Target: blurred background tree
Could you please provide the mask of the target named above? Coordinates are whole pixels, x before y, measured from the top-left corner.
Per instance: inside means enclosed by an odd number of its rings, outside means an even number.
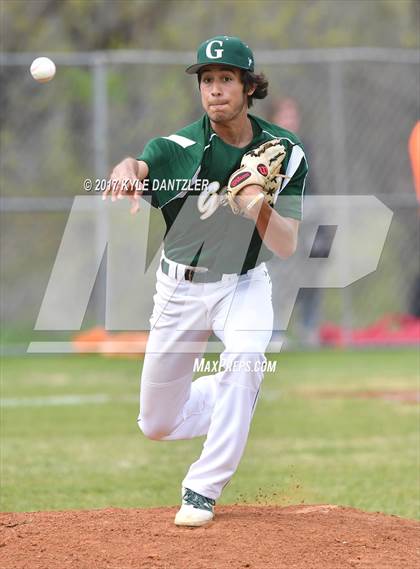
[[[110,167],[125,155],[137,155],[151,137],[170,134],[201,115],[196,78],[184,74],[185,65],[107,63],[104,94],[107,112],[103,122],[94,111],[95,71],[91,61],[59,65],[53,82],[41,86],[31,79],[28,69],[32,56],[66,53],[76,57],[78,53],[111,50],[163,50],[193,54],[199,43],[215,34],[239,35],[256,51],[350,47],[418,48],[420,2],[413,0],[92,0],[0,0],[0,46],[3,53],[28,54],[19,64],[0,67],[0,115],[1,127],[0,177],[2,196],[13,198],[71,197],[84,194],[83,179],[107,175]],[[418,116],[418,78],[416,65],[395,63],[358,61],[340,65],[343,121],[346,132],[339,136],[347,145],[346,163],[351,177],[349,192],[374,194],[413,194],[411,174],[406,147],[408,136]],[[3,296],[0,310],[6,329],[32,329],[69,213],[66,209],[55,212],[5,212],[1,215]],[[316,141],[316,151],[310,156],[311,168],[322,180],[322,193],[342,193],[330,164],[335,151],[332,130],[338,128],[332,116],[332,65],[323,61],[312,63],[257,65],[258,69],[266,72],[271,84],[269,97],[252,108],[255,113],[269,119],[273,100],[294,96],[302,108],[302,137]],[[366,280],[352,288],[361,308],[355,320],[366,322],[385,311],[404,310],[405,291],[413,278],[412,255],[417,219],[415,210],[403,209],[395,216],[389,238],[393,245],[387,248],[375,277],[380,280],[380,291],[373,300],[366,292]],[[98,124],[103,125],[106,167],[99,173],[95,168]],[[339,320],[340,301],[327,302],[327,315]]]
[[[205,38],[219,34],[238,35],[245,38],[254,49],[309,48],[348,46],[397,47],[414,47],[418,46],[419,3],[415,0],[244,0],[96,0],[1,0],[2,47],[3,51],[32,51],[45,50],[82,51],[116,49],[163,49],[192,50]]]

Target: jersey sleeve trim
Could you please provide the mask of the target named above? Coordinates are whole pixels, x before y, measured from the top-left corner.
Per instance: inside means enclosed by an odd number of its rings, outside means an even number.
[[[286,178],[284,178],[274,197],[274,204],[276,204],[276,210],[282,215],[286,217],[293,217],[297,219],[302,219],[303,215],[303,199],[308,167],[304,151],[300,146],[295,145],[292,150],[285,174]]]
[[[304,152],[302,148],[298,146],[294,146],[292,150],[291,156],[288,163],[285,175],[283,182],[279,188],[277,192],[283,191],[296,172],[300,165],[303,157],[306,163],[306,158]]]
[[[187,148],[197,143],[195,141],[183,136],[175,134],[174,134],[167,136],[161,138],[163,138],[171,141],[174,142],[179,145],[183,148]]]

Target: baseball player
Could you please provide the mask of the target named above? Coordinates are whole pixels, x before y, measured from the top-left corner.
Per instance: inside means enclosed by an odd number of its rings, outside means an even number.
[[[141,377],[139,428],[150,439],[166,441],[206,436],[201,455],[190,467],[182,483],[182,503],[174,522],[181,526],[201,526],[213,520],[215,502],[237,469],[247,441],[250,425],[264,373],[265,351],[272,335],[273,315],[270,278],[264,263],[274,254],[286,259],[296,248],[307,166],[303,148],[296,135],[249,113],[254,100],[267,97],[268,82],[264,75],[254,73],[254,57],[250,48],[237,37],[217,36],[199,45],[196,63],[187,68],[187,73],[197,75],[204,117],[173,134],[150,140],[138,159],[126,158],[113,169],[107,194],[114,200],[129,194],[133,213],[139,209],[139,194],[148,192],[152,197],[152,205],[162,211],[167,227],[157,279],[150,333]],[[214,373],[193,381],[194,363],[205,351],[207,341],[212,332],[222,341],[224,349]]]

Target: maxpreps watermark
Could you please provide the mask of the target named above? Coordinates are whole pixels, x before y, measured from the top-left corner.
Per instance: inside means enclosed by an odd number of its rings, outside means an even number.
[[[193,372],[200,373],[212,373],[210,374],[218,373],[222,371],[233,372],[255,372],[274,373],[276,372],[277,360],[266,360],[268,359],[260,360],[226,360],[220,359],[215,361],[211,360],[207,360],[204,358],[195,358],[193,366]]]
[[[155,179],[151,181],[147,178],[143,181],[137,180],[132,181],[128,179],[119,180],[97,179],[86,178],[83,182],[83,187],[84,191],[89,192],[123,191],[130,192],[136,191],[140,192],[171,191],[179,192],[192,191],[205,191],[208,187],[210,183],[208,179],[197,179],[193,183],[191,179],[177,179],[159,180]]]
[[[149,247],[151,231],[155,229],[156,217],[152,215],[151,196],[145,196],[142,223],[127,223],[126,204],[101,204],[101,195],[92,192],[87,195],[75,197],[66,224],[36,321],[34,330],[55,333],[71,330],[81,330],[99,272],[106,258],[106,301],[104,305],[105,329],[110,330],[150,330],[150,310],[155,287],[155,277],[160,261],[160,252],[156,252],[151,263]],[[295,275],[288,288],[278,279],[273,281],[273,290],[277,287],[279,301],[276,307],[276,330],[287,330],[300,288],[345,288],[377,270],[394,213],[375,196],[363,195],[345,196],[323,195],[306,197],[305,204],[305,218],[316,221],[309,224],[305,240],[300,241],[295,255],[287,261],[287,273]],[[320,226],[336,226],[328,257],[314,257],[311,253]],[[32,341],[28,348],[30,353],[65,353],[73,349],[69,343],[61,342],[59,334],[54,341]],[[187,199],[166,236],[167,241],[196,214],[197,201]],[[246,224],[236,251],[235,264],[243,265],[255,227],[251,224]],[[191,341],[174,343],[171,353],[194,353],[194,358],[202,346]],[[209,353],[222,353],[222,342],[209,340],[208,347]],[[274,274],[282,274],[285,262],[274,257],[272,261]],[[281,342],[273,341],[267,348],[267,353],[280,353]],[[243,354],[241,360],[253,359],[251,355]],[[104,205],[98,218],[98,204]],[[209,246],[203,236],[203,249]],[[132,353],[138,353],[137,347],[133,346]],[[86,235],[96,236],[86,240]]]

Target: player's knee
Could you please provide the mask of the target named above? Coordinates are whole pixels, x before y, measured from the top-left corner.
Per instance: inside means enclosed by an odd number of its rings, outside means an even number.
[[[169,429],[165,428],[164,426],[152,421],[148,421],[143,418],[139,418],[137,422],[139,427],[142,432],[148,439],[155,440],[161,440],[165,437],[169,435]]]
[[[225,353],[235,354],[235,357],[240,357],[250,359],[259,359],[263,358],[272,335],[272,331],[257,331],[251,334],[239,331],[239,332],[233,335],[229,335],[225,348]]]

